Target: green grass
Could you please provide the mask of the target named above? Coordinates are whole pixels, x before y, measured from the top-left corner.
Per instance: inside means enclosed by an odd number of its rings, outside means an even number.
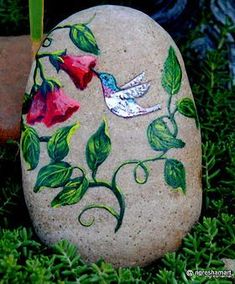
[[[232,278],[209,278],[197,276],[190,277],[186,275],[186,270],[211,270],[218,271],[224,269],[224,263],[220,260],[224,258],[235,259],[235,252],[233,248],[235,244],[235,229],[234,224],[235,218],[232,212],[232,206],[234,199],[235,177],[235,140],[234,123],[235,103],[228,66],[228,57],[226,41],[226,34],[230,27],[222,27],[220,40],[217,49],[208,53],[205,60],[199,63],[194,61],[195,57],[189,43],[197,36],[197,28],[189,35],[189,41],[180,47],[184,57],[197,107],[201,124],[203,159],[203,206],[201,218],[184,239],[180,248],[174,253],[169,253],[147,268],[115,269],[108,263],[101,261],[88,265],[83,262],[74,246],[66,241],[62,241],[49,248],[40,242],[34,232],[24,202],[21,181],[18,144],[12,142],[0,147],[0,170],[1,174],[0,187],[0,283],[31,283],[35,284],[44,283],[157,283],[161,284],[202,283],[232,283]]]

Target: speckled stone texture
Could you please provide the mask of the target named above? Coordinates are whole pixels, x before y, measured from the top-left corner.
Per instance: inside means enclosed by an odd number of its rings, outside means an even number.
[[[5,142],[9,139],[19,139],[20,135],[20,120],[23,97],[27,80],[28,74],[30,70],[31,62],[31,47],[30,40],[29,36],[19,36],[15,37],[0,37],[0,143]]]
[[[142,185],[135,182],[133,176],[133,165],[126,166],[119,172],[117,181],[125,196],[126,210],[122,225],[118,231],[114,232],[116,221],[114,217],[104,210],[94,209],[84,214],[85,220],[95,216],[95,223],[89,227],[83,227],[78,221],[78,215],[85,206],[92,203],[107,204],[119,211],[118,203],[111,191],[101,187],[90,188],[79,204],[57,208],[51,208],[50,203],[61,189],[48,188],[35,194],[33,190],[39,169],[49,163],[45,144],[41,145],[40,163],[34,171],[28,171],[22,159],[24,193],[26,202],[36,231],[41,240],[49,245],[61,239],[66,239],[76,244],[82,257],[90,263],[102,258],[118,267],[125,266],[147,265],[169,251],[173,251],[179,247],[182,239],[198,219],[201,211],[202,192],[201,183],[201,147],[200,132],[195,125],[195,120],[176,113],[176,121],[179,127],[178,137],[186,143],[184,148],[178,149],[174,148],[167,151],[167,156],[179,160],[184,164],[186,173],[186,194],[173,189],[167,185],[164,179],[164,160],[148,163],[150,175],[147,183]],[[114,74],[118,83],[122,85],[145,70],[145,79],[151,82],[151,87],[147,94],[137,101],[143,106],[151,106],[157,103],[163,105],[161,110],[150,114],[128,119],[121,118],[113,114],[107,107],[104,102],[101,85],[98,78],[94,77],[86,89],[81,91],[76,88],[67,74],[61,70],[58,74],[47,60],[43,61],[47,75],[58,78],[63,84],[66,94],[80,102],[80,109],[66,121],[47,129],[43,124],[35,124],[34,128],[43,136],[50,135],[58,128],[79,121],[80,127],[71,139],[71,146],[69,154],[65,160],[74,165],[78,165],[89,171],[85,156],[85,149],[88,139],[98,128],[104,116],[107,120],[112,146],[111,154],[98,170],[97,176],[101,179],[110,180],[115,169],[125,160],[142,159],[156,156],[156,152],[151,149],[147,139],[147,128],[151,121],[162,115],[166,114],[168,97],[161,83],[163,68],[170,45],[174,48],[182,69],[182,83],[180,91],[172,100],[173,107],[177,100],[184,97],[193,98],[181,54],[170,36],[157,24],[150,18],[139,11],[124,7],[116,6],[100,6],[82,11],[66,19],[60,25],[71,23],[85,23],[96,14],[89,26],[95,36],[101,53],[97,58],[96,70]],[[40,52],[60,50],[67,48],[67,54],[82,55],[86,53],[76,48],[70,40],[67,32],[63,30],[56,30],[52,35],[54,40],[49,48],[40,48]],[[26,89],[29,93],[32,86],[32,71]]]

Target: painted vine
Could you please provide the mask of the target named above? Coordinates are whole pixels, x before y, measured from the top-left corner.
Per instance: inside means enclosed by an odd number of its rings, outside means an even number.
[[[127,165],[133,165],[133,175],[136,183],[145,185],[150,174],[147,163],[165,160],[164,175],[166,184],[174,190],[181,190],[185,195],[186,191],[186,175],[184,166],[181,161],[167,157],[167,152],[173,148],[183,148],[186,144],[178,136],[178,127],[175,117],[177,112],[187,117],[194,119],[198,128],[198,118],[193,101],[188,97],[178,100],[176,104],[172,105],[172,98],[179,93],[181,87],[182,73],[180,65],[173,48],[169,47],[168,56],[165,62],[162,77],[162,85],[168,97],[166,114],[157,118],[148,125],[147,132],[147,137],[150,147],[158,154],[144,160],[131,160],[125,161],[116,168],[110,181],[102,180],[97,177],[99,168],[108,157],[111,151],[111,138],[108,132],[108,122],[104,119],[94,134],[88,140],[85,150],[87,166],[91,172],[91,179],[83,168],[78,165],[72,165],[64,160],[69,152],[70,138],[79,127],[79,123],[59,128],[50,136],[39,136],[37,132],[31,125],[42,122],[48,127],[64,121],[80,108],[79,104],[74,100],[66,96],[63,92],[60,82],[45,77],[41,59],[47,57],[58,72],[62,69],[70,76],[77,88],[84,90],[92,77],[92,69],[95,65],[95,59],[90,56],[74,57],[66,54],[66,50],[49,53],[41,53],[36,56],[36,64],[34,72],[34,84],[30,94],[25,96],[24,112],[27,124],[23,122],[21,144],[23,157],[28,166],[28,170],[34,170],[38,165],[40,158],[40,143],[46,143],[48,156],[50,157],[50,163],[39,170],[34,189],[35,194],[47,188],[63,188],[52,201],[50,205],[54,208],[76,204],[81,200],[90,188],[97,187],[103,187],[112,192],[116,198],[119,205],[118,212],[110,206],[102,204],[91,204],[85,207],[78,216],[78,220],[82,226],[90,226],[94,223],[94,219],[84,221],[83,214],[87,211],[95,208],[107,210],[117,221],[115,232],[121,227],[125,211],[125,198],[121,188],[117,185],[117,177],[121,169]],[[87,26],[87,24],[65,25],[54,29],[68,28],[71,40],[81,50],[98,55],[99,51],[95,38],[91,31]],[[72,68],[74,60],[86,67],[83,74]],[[42,46],[46,47],[51,44],[52,40],[48,35]],[[143,170],[144,178],[140,179],[138,175],[138,170]],[[88,81],[83,80],[84,73],[88,79]],[[56,100],[60,102],[57,107]],[[49,100],[53,98],[53,103]]]

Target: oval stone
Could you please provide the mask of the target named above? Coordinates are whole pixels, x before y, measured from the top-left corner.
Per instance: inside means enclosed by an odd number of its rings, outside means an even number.
[[[201,181],[201,146],[198,119],[193,98],[181,54],[170,36],[148,16],[136,10],[125,7],[108,5],[91,8],[77,13],[66,19],[53,29],[44,41],[34,61],[27,85],[23,114],[23,125],[21,141],[21,149],[23,180],[25,199],[36,231],[41,240],[49,245],[61,239],[66,239],[77,245],[81,255],[86,261],[93,262],[101,258],[118,266],[146,265],[179,246],[182,239],[199,217],[201,209],[202,194]]]

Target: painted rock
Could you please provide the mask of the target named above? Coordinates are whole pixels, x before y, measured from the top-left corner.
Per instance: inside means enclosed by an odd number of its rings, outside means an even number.
[[[27,205],[37,234],[46,244],[51,244],[61,239],[66,239],[77,245],[80,253],[86,261],[93,262],[101,257],[117,266],[146,265],[169,251],[175,250],[180,244],[183,237],[198,219],[201,208],[201,155],[200,134],[196,110],[182,58],[175,44],[168,34],[149,17],[138,11],[129,8],[116,6],[100,6],[79,12],[63,21],[50,32],[36,56],[29,78],[23,111],[23,124],[21,142],[24,193]]]

